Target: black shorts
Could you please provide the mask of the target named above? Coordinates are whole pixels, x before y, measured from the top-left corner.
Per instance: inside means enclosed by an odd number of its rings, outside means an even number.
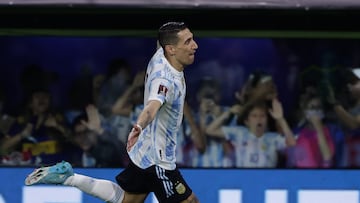
[[[129,165],[119,174],[116,176],[116,180],[121,187],[127,192],[137,194],[154,192],[155,195],[160,203],[175,203],[180,202],[187,199],[191,195],[192,191],[183,178],[180,172],[177,168],[174,170],[166,170],[158,166],[152,166],[146,169],[142,169],[138,167],[130,161]]]

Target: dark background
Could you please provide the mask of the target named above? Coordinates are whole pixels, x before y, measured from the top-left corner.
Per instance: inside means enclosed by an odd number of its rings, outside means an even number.
[[[67,108],[67,94],[71,81],[86,71],[92,74],[104,73],[108,62],[115,57],[125,57],[134,68],[134,72],[144,69],[155,48],[155,38],[158,27],[165,22],[173,20],[186,22],[194,33],[200,48],[197,54],[196,62],[186,70],[189,95],[193,96],[196,91],[198,81],[204,76],[216,77],[222,83],[223,103],[227,105],[233,103],[233,92],[241,86],[251,72],[258,69],[266,71],[273,75],[280,90],[280,97],[289,112],[295,104],[299,90],[298,77],[310,69],[320,69],[331,73],[338,69],[360,65],[358,55],[360,32],[359,18],[360,14],[358,7],[342,8],[271,8],[223,8],[201,7],[197,8],[147,7],[92,5],[0,5],[0,58],[1,82],[8,99],[7,109],[12,112],[17,110],[16,106],[21,103],[22,95],[18,77],[25,66],[35,63],[50,72],[56,72],[59,78],[52,88],[55,104],[62,108]],[[328,74],[329,79],[336,83],[333,75]],[[190,96],[189,101],[195,103],[195,98]]]

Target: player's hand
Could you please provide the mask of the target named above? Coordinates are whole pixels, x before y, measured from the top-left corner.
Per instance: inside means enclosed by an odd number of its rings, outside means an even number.
[[[137,141],[140,134],[142,130],[140,126],[135,125],[132,129],[130,133],[129,134],[126,148],[127,148],[128,153]]]

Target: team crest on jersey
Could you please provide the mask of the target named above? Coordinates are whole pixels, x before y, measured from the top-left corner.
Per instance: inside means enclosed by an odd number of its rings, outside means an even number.
[[[186,190],[186,188],[182,183],[178,182],[175,183],[175,188],[178,194],[184,194]]]
[[[168,91],[167,87],[166,87],[163,85],[159,85],[158,94],[165,96],[166,96],[166,95]]]

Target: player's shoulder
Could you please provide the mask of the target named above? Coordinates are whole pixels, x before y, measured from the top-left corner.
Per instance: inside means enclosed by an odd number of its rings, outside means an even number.
[[[163,79],[167,80],[172,81],[174,77],[172,73],[167,64],[158,64],[154,66],[148,71],[148,75],[150,79]]]
[[[149,65],[150,67],[157,66],[165,63],[164,62],[165,57],[163,52],[161,48],[159,49],[158,49],[152,57],[149,62]]]

